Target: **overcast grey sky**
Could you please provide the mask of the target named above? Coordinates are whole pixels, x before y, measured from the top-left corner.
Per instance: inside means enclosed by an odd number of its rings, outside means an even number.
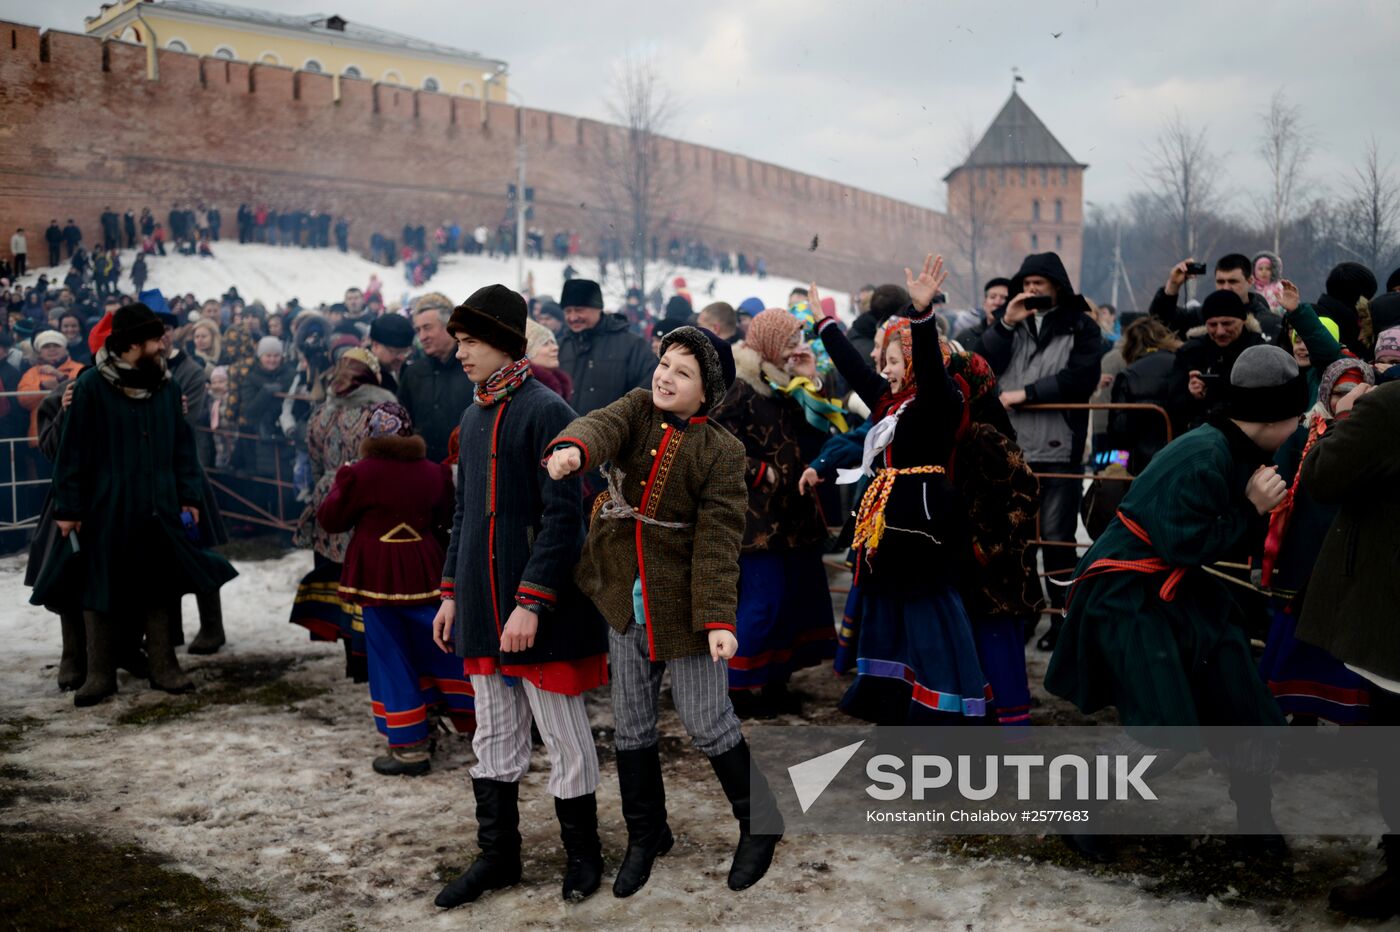
[[[1274,90],[1282,86],[1315,132],[1307,191],[1338,190],[1369,135],[1375,133],[1385,157],[1400,171],[1396,91],[1400,86],[1400,0],[1278,0],[1260,5],[1181,0],[1168,4],[1102,0],[1059,2],[1019,0],[709,0],[703,3],[630,0],[588,0],[485,3],[478,0],[227,0],[292,13],[322,12],[447,43],[509,61],[513,85],[529,106],[604,119],[610,77],[626,53],[654,56],[679,106],[671,134],[929,206],[943,206],[943,182],[969,126],[979,137],[1009,94],[1013,64],[1026,77],[1020,93],[1076,158],[1088,164],[1086,199],[1111,204],[1142,188],[1143,152],[1166,116],[1178,107],[1192,124],[1207,127],[1236,196],[1231,207],[1244,214],[1265,186],[1265,169],[1256,151],[1260,114]],[[0,0],[0,17],[81,32],[83,17],[97,11],[97,0]]]

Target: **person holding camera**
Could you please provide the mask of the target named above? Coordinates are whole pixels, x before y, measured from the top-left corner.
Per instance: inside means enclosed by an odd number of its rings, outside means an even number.
[[[1273,340],[1281,327],[1282,320],[1263,297],[1251,290],[1253,267],[1250,258],[1238,252],[1221,257],[1215,265],[1214,274],[1215,289],[1233,291],[1246,306],[1257,327],[1269,340]],[[1184,338],[1192,336],[1190,331],[1205,324],[1206,320],[1199,309],[1177,307],[1177,299],[1181,289],[1190,279],[1205,275],[1207,264],[1188,257],[1173,267],[1163,288],[1159,289],[1149,306],[1149,315],[1160,320]]]
[[[1103,338],[1084,298],[1075,293],[1061,259],[1055,252],[1028,255],[1009,286],[1013,297],[978,341],[975,350],[990,363],[1000,386],[1000,400],[1007,410],[1028,464],[1035,473],[1068,474],[1081,472],[1089,420],[1087,411],[1026,411],[1024,405],[1086,403],[1099,382]],[[1076,538],[1082,482],[1077,478],[1041,478],[1040,531],[1045,541],[1073,543]],[[1051,627],[1037,645],[1042,650],[1052,650],[1062,621],[1063,587],[1077,560],[1073,546],[1053,546],[1044,551],[1044,564],[1048,575],[1047,596],[1052,609]]]
[[[1249,307],[1233,289],[1220,289],[1208,295],[1202,304],[1200,313],[1205,323],[1188,331],[1188,341],[1177,351],[1168,398],[1168,407],[1175,435],[1198,426],[1223,399],[1234,362],[1245,349],[1266,343]]]

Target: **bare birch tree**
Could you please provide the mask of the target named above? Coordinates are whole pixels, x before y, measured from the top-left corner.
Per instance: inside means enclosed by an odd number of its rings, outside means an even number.
[[[949,181],[947,196],[949,232],[969,278],[963,287],[973,307],[979,304],[983,268],[1000,268],[1004,257],[1006,231],[1001,213],[999,176],[992,174],[993,169],[969,164],[978,139],[974,131],[970,125],[963,127],[956,163],[962,168],[955,170]]]
[[[1307,129],[1303,122],[1300,107],[1289,104],[1281,87],[1272,96],[1268,111],[1262,114],[1263,128],[1258,150],[1269,170],[1270,186],[1267,199],[1262,206],[1263,220],[1272,234],[1272,248],[1276,255],[1281,254],[1282,232],[1288,221],[1297,188],[1307,160],[1309,139]]]
[[[1147,152],[1147,164],[1143,176],[1148,189],[1173,231],[1172,237],[1175,255],[1200,257],[1203,247],[1202,238],[1203,222],[1207,216],[1218,212],[1222,201],[1219,191],[1220,165],[1218,158],[1208,149],[1205,129],[1194,132],[1188,129],[1179,111],[1167,121]]]
[[[1400,248],[1397,236],[1400,231],[1400,185],[1392,172],[1393,163],[1382,161],[1374,134],[1369,140],[1359,165],[1354,166],[1347,199],[1343,213],[1349,250],[1375,271],[1382,274],[1396,258]]]

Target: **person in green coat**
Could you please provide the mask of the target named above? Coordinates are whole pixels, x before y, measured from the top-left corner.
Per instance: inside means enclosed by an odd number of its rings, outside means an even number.
[[[121,615],[143,618],[152,687],[171,692],[186,692],[194,688],[175,658],[167,606],[182,594],[211,592],[238,574],[223,558],[192,544],[186,528],[197,527],[204,488],[192,431],[183,414],[180,388],[172,382],[162,354],[163,324],[145,304],[129,304],[114,313],[112,331],[91,367],[75,381],[72,403],[64,423],[55,462],[52,486],[55,521],[78,567],[76,573],[57,574],[50,579],[75,579],[84,616],[88,672],[74,704],[93,705],[116,692],[113,619]],[[42,601],[46,579],[35,586],[33,598]]]
[[[1262,542],[1266,516],[1283,500],[1287,488],[1270,461],[1275,450],[1293,433],[1307,404],[1307,384],[1294,359],[1278,346],[1255,346],[1242,352],[1232,369],[1223,412],[1165,447],[1130,487],[1114,520],[1081,560],[1068,599],[1066,622],[1047,671],[1046,688],[1089,713],[1113,705],[1135,742],[1172,743],[1153,729],[1162,726],[1233,725],[1283,725],[1285,720],[1257,672],[1246,637],[1233,618],[1235,603],[1225,583],[1202,568]],[[1230,753],[1213,747],[1212,752],[1225,758],[1242,829],[1277,836],[1270,811],[1270,751]],[[1196,747],[1173,744],[1161,762]]]

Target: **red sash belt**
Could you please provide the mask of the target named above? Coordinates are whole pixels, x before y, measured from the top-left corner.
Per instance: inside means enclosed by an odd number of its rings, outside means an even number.
[[[1167,578],[1158,592],[1162,600],[1168,602],[1174,601],[1177,586],[1188,571],[1187,567],[1173,567],[1160,557],[1154,557],[1132,560],[1099,559],[1089,566],[1086,571],[1074,579],[1066,599],[1067,609],[1079,582],[1084,579],[1116,572],[1134,572],[1148,574],[1168,573]],[[1151,547],[1152,543],[1147,531],[1119,509],[1116,513],[1117,519],[1137,538]]]

